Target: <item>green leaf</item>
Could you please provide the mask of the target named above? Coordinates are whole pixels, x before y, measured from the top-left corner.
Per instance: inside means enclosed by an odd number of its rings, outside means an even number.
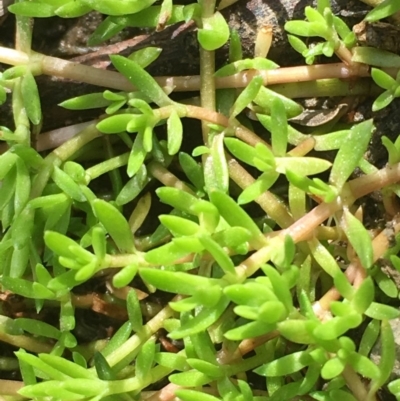
[[[200,359],[190,358],[186,359],[190,367],[199,371],[203,373],[208,376],[215,378],[219,378],[225,374],[224,369],[217,365]]]
[[[148,376],[151,375],[150,371],[154,362],[155,350],[156,350],[155,345],[155,339],[156,338],[152,337],[143,344],[140,350],[136,359],[135,366],[136,377],[137,377],[139,381],[143,381],[148,380]]]
[[[391,52],[373,47],[364,46],[360,47],[357,46],[352,49],[352,61],[357,62],[364,63],[373,66],[384,68],[400,68],[400,56]]]
[[[271,107],[273,100],[277,98],[280,99],[283,104],[286,111],[287,118],[292,118],[302,113],[304,109],[299,104],[292,100],[269,89],[263,86],[262,86],[259,91],[254,101],[257,104],[263,108],[267,114],[271,114]],[[264,127],[268,129],[266,122],[262,114],[256,114],[259,120]]]
[[[207,251],[212,255],[215,260],[225,273],[230,273],[235,274],[235,270],[234,265],[231,259],[220,245],[216,242],[208,235],[203,234],[199,236],[199,240]]]
[[[350,329],[354,328],[360,325],[362,321],[362,315],[354,313],[346,316],[340,317],[335,317],[328,321],[316,327],[313,332],[313,335],[319,339],[326,341],[329,341],[337,338],[345,333]]]
[[[131,322],[131,329],[137,332],[143,327],[142,314],[139,301],[135,290],[133,289],[128,292],[128,293],[126,301],[127,303],[127,308],[130,324]]]
[[[105,258],[106,254],[106,249],[107,245],[106,241],[105,232],[103,228],[98,226],[94,227],[93,226],[92,235],[92,244],[94,252],[98,259],[102,261]]]
[[[279,173],[272,171],[267,171],[261,174],[261,176],[254,182],[243,190],[243,191],[238,198],[238,203],[239,205],[248,203],[255,200],[260,196],[266,191],[272,187],[279,177]]]
[[[101,222],[114,241],[121,252],[134,253],[135,251],[135,247],[133,237],[128,223],[122,214],[118,210],[118,209],[111,204],[101,199],[97,199],[92,202],[92,206],[95,213],[100,222]]]
[[[136,63],[122,56],[116,55],[109,56],[113,64],[119,72],[123,74],[130,82],[142,92],[145,96],[149,98],[160,107],[170,105],[174,103],[165,93],[152,76]]]
[[[110,104],[110,100],[106,99],[103,95],[103,93],[93,93],[79,96],[63,101],[58,105],[69,110],[82,110],[99,108],[108,106]]]
[[[5,103],[7,97],[7,93],[3,86],[0,85],[0,105],[4,104],[4,101]]]
[[[15,185],[14,202],[14,211],[15,215],[19,215],[25,207],[30,198],[31,184],[31,179],[28,168],[22,160],[23,159],[18,159],[16,163],[17,171],[16,181]]]
[[[49,4],[33,2],[20,2],[22,3],[11,4],[8,8],[9,11],[20,16],[44,18],[54,16],[55,14],[54,12],[57,7]]]
[[[326,380],[330,380],[336,377],[342,373],[346,365],[345,361],[342,360],[338,358],[335,357],[330,359],[326,362],[322,368],[321,373],[322,378]]]
[[[35,79],[31,72],[27,71],[22,78],[21,85],[21,91],[22,97],[27,114],[29,119],[34,125],[38,125],[42,119],[42,115],[39,94]]]
[[[355,311],[362,314],[366,311],[373,301],[375,293],[374,292],[374,285],[373,281],[371,277],[367,277],[356,291],[353,298],[351,302],[354,307]]]
[[[93,372],[74,363],[64,358],[55,355],[47,354],[42,353],[38,355],[39,359],[60,372],[73,378],[78,378],[95,379]]]
[[[237,158],[242,161],[252,166],[255,166],[253,161],[256,156],[256,152],[255,147],[251,146],[236,138],[231,138],[229,137],[224,139],[224,142],[229,151]]]
[[[158,58],[162,51],[162,48],[154,47],[148,47],[141,49],[134,52],[128,57],[131,60],[136,62],[140,67],[145,68],[155,61]]]
[[[399,290],[398,289],[394,281],[381,270],[379,269],[378,269],[372,273],[374,281],[378,284],[379,288],[384,292],[384,294],[391,298],[397,298]]]
[[[299,174],[304,176],[317,174],[325,171],[330,168],[332,164],[328,161],[324,159],[317,158],[311,157],[275,157],[276,171],[280,173],[285,174],[286,170],[290,170],[295,171]]]
[[[93,360],[97,375],[99,379],[107,381],[116,379],[116,377],[110,366],[104,356],[99,352],[95,352]]]
[[[382,139],[382,143],[385,147],[388,153],[388,164],[391,165],[398,163],[400,160],[400,153],[398,149],[394,143],[387,137],[386,136],[382,136],[381,141]]]
[[[126,266],[122,269],[116,274],[114,275],[113,279],[113,283],[114,287],[118,288],[122,288],[128,285],[133,280],[136,275],[138,271],[138,262],[133,262]]]
[[[240,35],[236,29],[231,29],[230,39],[229,46],[229,62],[233,62],[238,61],[243,59],[243,55],[241,41]]]
[[[58,16],[62,18],[76,18],[84,15],[92,11],[92,8],[88,6],[75,1],[70,1],[55,10],[54,13]]]
[[[235,74],[245,70],[254,70],[252,69],[261,70],[269,70],[279,68],[279,65],[270,60],[260,57],[256,57],[251,59],[242,59],[234,61],[229,64],[222,67],[214,73],[214,77],[223,77]]]
[[[394,97],[392,91],[386,91],[382,93],[381,93],[375,100],[372,106],[372,111],[376,112],[386,107],[393,101]]]
[[[287,320],[285,321],[279,322],[277,328],[280,334],[287,339],[292,342],[302,344],[311,344],[315,342],[315,338],[312,334],[313,331],[319,323],[315,321],[307,320]]]
[[[381,320],[389,320],[397,318],[400,316],[400,311],[397,309],[391,306],[375,302],[372,302],[368,309],[365,311],[365,315],[374,319]]]
[[[311,36],[322,36],[318,34],[315,29],[315,25],[309,22],[305,21],[288,21],[285,25],[285,31],[286,31],[294,35],[310,37]]]
[[[145,259],[147,262],[156,266],[163,265],[168,265],[174,263],[192,251],[184,249],[175,242],[171,242],[164,245],[149,251],[145,254]]]
[[[219,212],[224,219],[233,227],[237,226],[242,227],[248,230],[252,235],[252,240],[259,244],[265,244],[265,240],[263,235],[254,221],[233,199],[224,193],[220,191],[213,191],[210,195],[211,202],[216,206]]]
[[[86,198],[81,189],[79,185],[66,173],[58,167],[54,166],[52,178],[56,185],[72,199],[78,202],[85,202]]]
[[[135,139],[129,156],[127,170],[128,176],[131,177],[135,175],[141,168],[145,160],[147,153],[144,147],[144,132],[142,131],[138,133]]]
[[[217,190],[224,192],[228,192],[229,182],[229,175],[228,166],[225,155],[224,146],[224,133],[213,135],[212,142],[210,148],[210,155],[206,159],[204,166],[204,171],[205,187],[208,193],[212,191]]]
[[[206,330],[219,319],[229,305],[229,301],[225,297],[221,297],[220,301],[216,305],[211,308],[204,307],[200,307],[198,312],[194,318],[182,324],[181,327],[175,330],[169,334],[169,337],[173,339],[179,339],[194,335],[201,332]]]
[[[133,14],[145,9],[153,4],[157,0],[119,0],[117,3],[113,0],[81,0],[81,4],[82,3],[101,13],[108,15],[117,15]]]
[[[136,198],[150,181],[152,178],[148,177],[147,170],[145,164],[141,164],[141,165],[135,175],[129,180],[127,182],[121,190],[116,199],[116,203],[118,206],[122,206],[130,202]]]
[[[283,103],[280,98],[276,97],[273,101],[271,105],[271,120],[272,124],[271,129],[271,140],[272,150],[275,156],[283,157],[286,154],[288,138],[288,125],[286,115],[286,111]]]
[[[168,271],[149,268],[140,268],[139,273],[143,280],[161,290],[178,294],[189,295],[195,295],[197,288],[208,287],[220,283],[219,280],[200,276],[196,276],[188,273]]]
[[[204,49],[208,51],[212,51],[217,49],[223,46],[228,40],[230,34],[229,27],[223,15],[218,11],[210,17],[202,18],[202,25],[197,34],[197,38],[200,44]]]
[[[69,377],[63,373],[56,368],[54,368],[42,360],[35,356],[29,353],[18,351],[15,354],[19,360],[23,361],[44,373],[52,379],[59,380],[64,380]],[[37,385],[31,386],[36,387]]]
[[[212,381],[213,379],[209,377],[202,373],[195,370],[190,370],[185,372],[180,373],[176,373],[169,376],[169,381],[174,384],[180,386],[184,387],[185,386],[190,387],[201,386],[208,383]]]
[[[255,370],[256,373],[262,376],[271,377],[283,376],[291,374],[297,372],[310,364],[310,358],[305,358],[307,354],[304,350],[290,354],[286,355],[269,363],[263,365]]]
[[[292,310],[293,306],[293,302],[291,293],[287,283],[285,279],[280,275],[276,269],[269,265],[265,265],[261,267],[270,280],[275,294],[280,301],[284,304],[286,309],[288,313]]]
[[[168,153],[170,155],[175,155],[179,150],[181,146],[183,137],[183,128],[181,120],[177,112],[174,109],[170,115],[167,121]]]
[[[332,167],[329,181],[339,189],[337,190],[341,190],[343,186],[354,170],[365,152],[372,135],[373,129],[373,120],[368,120],[356,125],[350,130],[350,134],[345,142],[340,147],[335,159]]]
[[[343,221],[342,227],[350,243],[354,249],[361,262],[362,266],[367,269],[370,268],[373,263],[373,255],[372,240],[368,232],[362,223],[352,214],[351,214],[346,207],[343,211]]]
[[[371,320],[364,331],[360,343],[358,353],[365,356],[368,356],[378,338],[380,330],[380,322],[377,320]]]
[[[303,52],[307,51],[307,45],[300,39],[295,36],[291,35],[288,35],[288,40],[293,49],[297,51],[298,53],[303,54]]]
[[[9,290],[16,294],[20,295],[27,298],[38,299],[54,299],[55,297],[54,293],[48,289],[44,285],[37,283],[33,283],[30,281],[19,278],[6,277],[2,277],[1,282],[4,287]]]
[[[257,95],[263,83],[263,79],[260,75],[255,77],[253,77],[249,84],[246,87],[239,95],[236,99],[235,103],[232,107],[230,114],[230,120],[234,119],[237,115],[241,113],[254,99]]]
[[[47,323],[37,320],[25,318],[19,318],[14,320],[14,324],[19,328],[29,333],[36,335],[50,338],[59,339],[61,332],[56,328]]]
[[[379,378],[374,380],[371,384],[371,388],[374,390],[377,390],[387,382],[391,375],[393,371],[394,366],[396,362],[396,357],[397,353],[393,330],[388,320],[382,320],[381,325],[381,332],[380,336],[381,348],[381,358],[378,366],[380,373]]]
[[[159,219],[164,226],[173,233],[174,236],[188,236],[195,235],[200,231],[200,226],[196,223],[192,221],[178,216],[168,215],[159,215]]]
[[[168,204],[173,207],[189,214],[194,214],[192,208],[197,204],[201,202],[201,200],[191,194],[180,189],[169,187],[161,187],[156,190],[156,192],[162,202]]]
[[[201,165],[194,160],[189,154],[180,151],[179,156],[179,162],[184,172],[189,179],[196,188],[198,190],[202,191],[204,188],[204,177]]]
[[[370,23],[378,21],[394,14],[398,11],[400,10],[400,1],[398,0],[385,0],[378,4],[374,9],[370,11],[364,19],[366,21]]]
[[[173,370],[177,370],[182,371],[187,369],[186,357],[180,354],[174,354],[170,352],[159,352],[155,354],[154,361],[161,366],[167,367],[172,369]]]
[[[397,81],[388,74],[381,70],[376,68],[372,68],[371,71],[371,75],[375,83],[381,87],[386,90],[390,90],[398,85]]]
[[[247,282],[243,284],[233,284],[224,288],[224,294],[232,301],[239,305],[245,305],[259,307],[259,305],[265,302],[270,301],[277,301],[278,297],[269,286],[255,282]]]
[[[76,242],[62,234],[52,231],[45,231],[44,238],[46,246],[56,254],[62,256],[73,259],[75,259],[75,254],[71,251],[71,247],[78,245]]]
[[[380,376],[380,371],[378,366],[368,358],[364,356],[358,354],[354,352],[348,359],[349,364],[355,371],[363,376],[370,378],[370,379],[379,380]]]
[[[124,344],[128,339],[130,336],[132,332],[132,325],[130,321],[127,321],[122,325],[108,342],[101,352],[102,352],[103,356],[107,357],[109,355]]]

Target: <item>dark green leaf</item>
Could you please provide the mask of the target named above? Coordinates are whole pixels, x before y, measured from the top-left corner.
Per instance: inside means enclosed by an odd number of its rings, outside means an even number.
[[[94,365],[99,379],[107,381],[116,379],[116,377],[110,366],[104,356],[100,352],[96,352],[94,355]]]

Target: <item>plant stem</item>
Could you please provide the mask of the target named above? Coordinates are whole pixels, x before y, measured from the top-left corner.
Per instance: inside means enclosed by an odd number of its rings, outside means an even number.
[[[19,381],[5,380],[1,380],[0,378],[0,396],[11,396],[20,398],[24,398],[21,396],[19,396],[18,391],[19,390],[24,386],[24,383]]]
[[[114,71],[105,70],[53,57],[46,56],[38,53],[33,53],[30,59],[26,53],[0,46],[0,62],[11,65],[29,65],[35,74],[43,74],[70,79],[116,90],[131,91],[136,90],[125,77]],[[215,79],[215,88],[239,88],[246,87],[255,75],[263,76],[264,85],[288,83],[308,82],[323,79],[345,79],[357,77],[369,77],[369,66],[362,65],[355,69],[347,67],[343,62],[327,64],[287,67],[270,70],[257,71],[253,70],[244,71],[231,76]],[[187,77],[154,77],[161,87],[174,87],[174,91],[199,91],[201,84],[201,77],[196,75]],[[391,71],[392,75],[397,72]]]
[[[166,306],[144,326],[142,330],[131,337],[120,347],[113,352],[106,358],[108,363],[111,367],[115,365],[119,362],[123,360],[134,353],[134,352],[140,345],[146,341],[157,331],[162,328],[165,320],[172,316],[173,312],[169,306]],[[172,300],[176,301],[180,298],[177,296]],[[134,354],[131,359],[134,359]]]

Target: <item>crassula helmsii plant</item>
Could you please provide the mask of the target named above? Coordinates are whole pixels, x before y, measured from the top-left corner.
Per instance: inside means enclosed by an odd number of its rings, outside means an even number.
[[[397,234],[400,228],[397,200],[400,175],[400,143],[383,136],[382,141],[388,152],[388,164],[380,170],[363,157],[374,131],[374,120],[324,130],[300,131],[289,122],[303,113],[303,107],[291,98],[299,97],[299,81],[309,96],[368,94],[356,79],[370,76],[383,90],[375,100],[373,110],[383,109],[399,94],[399,56],[370,47],[360,47],[350,28],[331,11],[329,1],[318,1],[316,8],[305,7],[305,21],[287,21],[290,45],[305,57],[305,65],[283,69],[266,57],[271,40],[269,28],[259,34],[254,58],[242,59],[239,35],[230,29],[219,10],[235,1],[200,0],[187,5],[174,5],[172,0],[36,0],[16,2],[8,8],[16,15],[17,49],[0,47],[0,61],[10,66],[0,76],[0,101],[11,101],[14,123],[0,127],[0,138],[5,142],[0,159],[1,283],[3,299],[0,321],[0,341],[18,349],[14,357],[0,356],[1,370],[19,370],[21,380],[0,380],[0,398],[6,400],[153,400],[213,401],[252,400],[379,400],[378,392],[385,387],[400,400],[400,379],[389,382],[396,356],[394,337],[389,320],[398,318],[400,313],[388,300],[399,298],[397,285],[381,271],[382,259],[400,271]],[[181,21],[195,21],[200,51],[200,75],[196,77],[153,77],[145,70],[161,53],[157,48],[145,48],[127,57],[111,55],[114,71],[95,69],[31,51],[32,18],[83,16],[94,9],[106,16],[89,41],[98,45],[129,26],[160,28]],[[41,109],[35,77],[43,73],[109,87],[109,90],[65,100],[59,107],[77,110],[99,108],[99,119],[82,128],[80,124],[41,134],[40,128],[47,111]],[[76,313],[84,307],[119,318],[106,337],[90,342],[78,341]],[[387,227],[364,227],[365,212],[360,199],[380,190]],[[203,144],[182,150],[182,142],[193,132],[186,132],[182,119],[200,120]],[[390,17],[400,9],[400,3],[385,0],[366,16],[368,22]],[[6,313],[5,298],[13,293],[22,299],[19,317]],[[216,72],[214,51],[229,43],[229,62]],[[200,102],[174,100],[176,90],[200,90]],[[376,365],[368,357],[376,341],[380,343],[380,361]],[[313,64],[322,56],[338,56],[342,63]],[[139,236],[142,224],[158,220],[157,229]],[[166,205],[155,217],[151,204],[158,200]],[[246,115],[258,120],[262,128],[254,129]],[[325,159],[325,151],[333,151],[334,159]],[[102,192],[93,182],[100,177]],[[101,283],[100,291],[93,290],[94,283]],[[89,289],[84,297],[77,289]],[[49,308],[54,318],[46,319]],[[317,38],[313,43],[301,37]],[[102,156],[93,157],[93,148]]]

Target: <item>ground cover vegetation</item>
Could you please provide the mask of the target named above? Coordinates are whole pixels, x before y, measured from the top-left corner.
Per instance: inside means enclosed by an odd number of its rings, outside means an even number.
[[[258,33],[252,58],[243,57],[240,34],[229,26],[220,11],[237,1],[199,0],[183,4],[170,0],[34,0],[17,1],[8,8],[16,20],[16,47],[0,47],[0,102],[11,105],[13,121],[1,122],[0,189],[0,281],[1,287],[0,342],[0,396],[1,400],[98,401],[159,400],[208,401],[359,400],[400,399],[400,377],[395,375],[396,343],[391,322],[399,318],[397,273],[400,269],[399,247],[400,139],[383,135],[378,140],[385,150],[385,161],[375,165],[366,155],[375,134],[375,118],[351,118],[354,96],[373,97],[368,108],[374,113],[394,105],[400,94],[400,55],[364,44],[325,0],[304,7],[304,20],[289,20],[285,25],[290,46],[303,56],[303,65],[282,68],[268,57],[274,26],[264,26]],[[176,23],[195,24],[200,56],[199,76],[156,77],[145,70],[161,55],[158,47],[147,47],[127,55],[111,54],[112,69],[100,69],[32,51],[33,20],[56,16],[75,19],[94,10],[105,16],[89,40],[91,46],[99,45],[129,27],[161,30]],[[58,106],[78,114],[95,110],[98,118],[87,123],[62,124],[56,130],[41,133],[48,112],[41,104],[36,79],[45,74],[108,88],[65,100]],[[363,22],[396,24],[400,1],[388,0],[372,5]],[[310,112],[298,98],[307,97],[317,99],[328,96],[337,98],[339,107]],[[215,51],[225,46],[229,51],[223,67],[215,67]],[[378,360],[369,359],[372,349],[379,346]],[[186,98],[175,93],[192,91]]]

